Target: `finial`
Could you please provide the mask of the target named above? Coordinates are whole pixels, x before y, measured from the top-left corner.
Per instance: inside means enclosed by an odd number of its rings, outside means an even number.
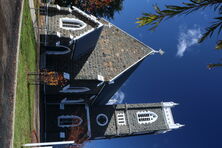
[[[153,54],[158,53],[161,55],[163,55],[165,52],[161,49],[160,48],[157,52],[157,50],[153,50]]]
[[[158,53],[161,55],[163,55],[165,52],[161,49],[159,49]]]

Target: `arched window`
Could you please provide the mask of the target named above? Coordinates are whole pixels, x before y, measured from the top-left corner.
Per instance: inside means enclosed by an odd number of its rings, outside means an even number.
[[[72,50],[69,48],[58,44],[60,43],[58,41],[56,44],[56,47],[47,47],[47,48],[46,54],[53,55],[62,55],[67,54]]]
[[[70,87],[70,85],[65,86],[61,91],[60,89],[60,92],[67,93],[80,93],[89,91],[91,90],[87,87]]]
[[[78,19],[70,18],[61,18],[60,21],[60,28],[68,30],[80,30],[86,27],[86,23],[85,23],[82,21]]]
[[[78,117],[80,116],[68,115],[62,115],[64,116],[59,116],[58,119],[58,126],[63,128],[66,127],[75,127],[81,125],[82,121],[83,122],[82,118]]]
[[[90,90],[90,89],[86,87],[71,87],[69,88],[70,92],[77,92],[75,93],[86,92]]]
[[[157,120],[158,116],[156,113],[148,111],[141,111],[137,112],[137,119],[139,124],[146,124],[155,122]]]

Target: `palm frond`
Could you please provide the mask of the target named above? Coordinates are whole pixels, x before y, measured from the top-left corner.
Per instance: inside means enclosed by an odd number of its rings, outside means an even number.
[[[221,50],[222,48],[222,40],[219,40],[216,45],[215,49]]]
[[[216,63],[218,64],[208,64],[207,68],[208,67],[210,69],[217,67],[222,67],[222,64],[220,63]]]
[[[218,36],[222,28],[222,17],[218,17],[214,18],[214,19],[218,20],[215,22],[210,26],[205,29],[206,31],[205,32],[199,40],[198,42],[200,43],[203,42],[209,35],[211,37],[217,28],[218,30]]]
[[[165,5],[166,9],[162,10],[156,5],[153,6],[155,13],[144,13],[142,17],[136,19],[140,20],[135,23],[138,23],[140,27],[145,25],[149,25],[151,26],[151,30],[156,28],[164,18],[165,19],[171,18],[177,15],[181,15],[185,14],[186,15],[192,13],[192,12],[200,9],[204,9],[207,7],[213,6],[215,12],[216,11],[220,11],[217,13],[222,13],[222,0],[190,0],[190,2],[182,3],[183,4],[182,6],[172,5]],[[206,35],[210,35],[208,34],[206,33]]]

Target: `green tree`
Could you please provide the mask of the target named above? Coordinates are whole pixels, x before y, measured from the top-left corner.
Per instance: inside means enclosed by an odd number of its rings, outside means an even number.
[[[140,27],[141,26],[147,25],[152,26],[148,29],[150,30],[155,30],[158,26],[163,20],[166,20],[175,16],[182,15],[187,15],[195,11],[202,10],[208,7],[213,9],[217,14],[218,16],[213,18],[214,20],[210,26],[206,27],[204,32],[199,40],[199,43],[203,42],[206,38],[211,37],[216,31],[218,35],[221,33],[222,25],[222,0],[189,0],[189,2],[183,2],[181,6],[175,5],[167,5],[165,6],[166,8],[162,10],[156,5],[153,6],[153,7],[155,11],[154,13],[144,13],[142,17],[138,18],[137,24],[138,22]],[[217,50],[222,49],[222,40],[218,40],[215,47]],[[209,64],[208,67],[211,68],[217,66],[221,66],[222,64],[217,63],[219,64]]]

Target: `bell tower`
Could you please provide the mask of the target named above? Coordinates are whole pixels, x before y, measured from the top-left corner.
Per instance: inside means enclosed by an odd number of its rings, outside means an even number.
[[[171,108],[177,104],[173,102],[164,102],[160,103],[156,103],[136,104],[123,104],[115,105],[95,106],[91,106],[90,111],[90,115],[91,135],[91,139],[99,139],[119,137],[138,135],[147,134],[151,134],[164,133],[173,129],[176,129],[183,126],[183,125],[174,122],[172,113]]]

